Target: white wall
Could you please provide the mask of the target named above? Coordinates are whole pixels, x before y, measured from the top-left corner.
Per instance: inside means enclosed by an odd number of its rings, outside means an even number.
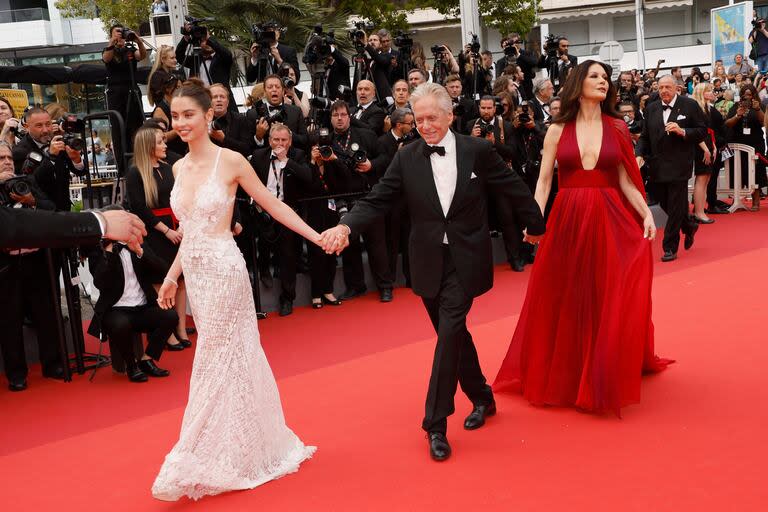
[[[585,20],[575,20],[561,23],[549,23],[549,34],[558,35],[566,37],[571,45],[576,45],[585,44],[590,42],[589,21]]]
[[[53,44],[52,25],[52,21],[42,20],[36,21],[18,22],[10,24],[3,24],[4,29],[0,31],[0,48],[5,49],[10,49],[34,46],[43,46]]]

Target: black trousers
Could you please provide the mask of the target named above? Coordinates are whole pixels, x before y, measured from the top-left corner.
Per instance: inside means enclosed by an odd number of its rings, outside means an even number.
[[[298,259],[300,255],[298,251],[297,236],[290,230],[277,224],[275,228],[278,235],[276,240],[270,241],[263,237],[259,239],[258,245],[259,249],[259,256],[258,260],[260,273],[269,272],[270,255],[275,254],[274,264],[278,269],[281,286],[280,300],[292,302],[296,296],[296,276]]]
[[[689,217],[688,186],[688,182],[671,182],[667,183],[656,183],[654,187],[655,193],[662,209],[668,216],[667,223],[664,230],[663,247],[664,251],[670,251],[676,254],[679,246],[681,230],[686,235],[690,235],[697,224]]]
[[[406,283],[410,283],[410,273],[408,251],[408,240],[410,233],[410,219],[405,201],[401,201],[385,216],[386,236],[390,274],[394,281],[397,277],[397,264],[398,256],[402,251],[403,272],[406,279]]]
[[[337,265],[337,255],[328,255],[320,248],[311,242],[308,246],[308,252],[311,283],[311,294],[313,298],[319,298],[325,294],[332,294],[334,290],[334,283]],[[308,201],[307,208],[307,223],[319,233],[333,227],[338,223],[339,217],[336,211],[329,208],[329,204],[327,200]]]
[[[359,237],[350,237],[350,245],[342,253],[343,272],[345,284],[348,290],[365,288],[364,271],[362,257],[363,244],[365,245],[372,274],[376,285],[379,290],[392,289],[394,280],[389,263],[386,236],[385,220],[381,218],[372,224],[362,235],[362,244]]]
[[[438,337],[434,355],[425,408],[425,416],[421,425],[425,431],[447,433],[447,417],[454,412],[454,397],[458,382],[464,392],[475,405],[489,405],[493,400],[493,394],[481,370],[476,349],[466,325],[466,318],[474,299],[466,295],[459,280],[449,248],[445,244],[443,252],[443,269],[441,286],[437,296],[433,298],[422,298]]]
[[[129,307],[114,307],[103,315],[102,326],[104,331],[109,337],[120,352],[127,366],[131,366],[137,360],[133,348],[133,338],[138,333],[146,333],[148,342],[145,353],[154,360],[160,360],[166,342],[178,323],[178,316],[175,310],[163,310],[158,305],[148,304],[143,306]]]
[[[29,313],[36,329],[40,361],[44,371],[61,364],[58,342],[58,336],[55,317],[61,314],[57,303],[53,298],[52,286],[48,270],[45,251],[41,250],[35,252],[17,256],[0,253],[0,342],[6,375],[9,380],[20,380],[26,378],[28,374],[23,336],[23,321],[25,312]]]

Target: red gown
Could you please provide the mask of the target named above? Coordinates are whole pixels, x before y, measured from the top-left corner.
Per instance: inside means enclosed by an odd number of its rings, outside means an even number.
[[[603,115],[603,136],[598,160],[594,170],[583,170],[574,121],[565,125],[558,145],[559,189],[547,226],[547,232],[539,247],[521,314],[508,351],[494,384],[495,391],[519,390],[534,405],[574,406],[586,411],[613,411],[620,415],[620,407],[639,401],[641,373],[662,371],[670,362],[654,355],[654,330],[651,318],[651,293],[653,270],[651,244],[644,238],[642,221],[620,190],[618,166],[622,163],[639,191],[644,191],[625,122]]]

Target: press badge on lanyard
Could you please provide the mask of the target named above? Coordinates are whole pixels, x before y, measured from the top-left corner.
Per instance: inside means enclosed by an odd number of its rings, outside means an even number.
[[[744,127],[743,130],[743,135],[751,135],[751,128],[747,127]]]
[[[328,202],[328,209],[335,212],[336,210],[336,204],[334,199],[329,199]]]

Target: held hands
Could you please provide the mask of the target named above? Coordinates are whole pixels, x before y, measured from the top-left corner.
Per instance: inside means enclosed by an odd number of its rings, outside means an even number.
[[[337,225],[336,227],[328,229],[322,233],[318,245],[328,254],[340,254],[349,244],[349,228],[343,225]]]
[[[54,156],[56,156],[62,151],[66,151],[66,146],[63,140],[63,136],[57,135],[51,141],[49,147],[49,153]]]
[[[649,212],[643,220],[644,238],[650,241],[654,240],[656,236],[656,228],[653,217]]]
[[[175,297],[178,286],[175,280],[170,279],[172,278],[166,277],[163,282],[159,291],[157,301],[160,308],[165,310],[173,308],[175,305]]]
[[[30,207],[36,207],[36,201],[32,193],[30,193],[23,195],[24,196],[13,193],[10,194],[11,199],[16,202],[24,205]]]
[[[537,244],[543,239],[544,235],[529,235],[526,228],[523,232],[524,236],[523,241],[532,244]]]

